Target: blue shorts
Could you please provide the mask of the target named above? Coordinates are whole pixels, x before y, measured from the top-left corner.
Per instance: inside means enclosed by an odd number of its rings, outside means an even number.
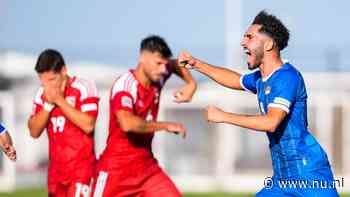
[[[336,187],[339,187],[339,182],[334,181],[333,175],[329,169],[324,171],[319,171],[311,173],[305,176],[292,177],[287,179],[280,179],[273,177],[270,179],[265,179],[265,187],[260,191],[256,195],[256,197],[281,197],[285,196],[302,197],[339,197],[339,194],[337,192]]]

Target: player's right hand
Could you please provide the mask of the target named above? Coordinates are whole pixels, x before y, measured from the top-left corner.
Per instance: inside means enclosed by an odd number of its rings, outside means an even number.
[[[209,106],[206,108],[205,115],[205,116],[208,122],[219,123],[223,122],[225,116],[225,112],[219,108],[214,106]]]
[[[192,69],[195,68],[196,64],[196,59],[188,52],[181,52],[178,57],[178,64],[180,67],[184,67],[188,69]]]
[[[42,87],[44,88],[44,93],[43,93],[45,101],[51,104],[53,103],[53,99],[51,98],[50,94],[48,94],[49,89],[48,91],[49,88],[46,86]]]
[[[48,85],[44,85],[44,96],[48,103],[55,104],[58,99],[63,98],[63,92],[61,91],[61,87],[55,84],[46,84]]]
[[[167,131],[175,134],[180,134],[184,139],[186,136],[186,132],[187,132],[185,127],[182,124],[169,122],[167,125]]]

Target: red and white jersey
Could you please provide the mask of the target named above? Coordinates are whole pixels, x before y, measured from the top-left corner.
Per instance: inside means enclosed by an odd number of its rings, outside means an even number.
[[[92,176],[96,159],[94,149],[93,133],[89,135],[85,133],[77,126],[70,121],[64,114],[59,107],[55,107],[51,112],[46,129],[49,141],[49,171],[48,175],[49,179],[49,185],[58,182],[62,183],[69,182],[73,180],[86,179]],[[80,111],[85,112],[94,117],[97,117],[98,111],[98,102],[99,100],[96,87],[93,82],[75,77],[69,78],[69,81],[64,92],[64,96],[67,102]],[[32,117],[43,109],[43,105],[45,101],[43,87],[40,87],[34,99],[34,108],[32,113]]]
[[[121,129],[115,113],[119,110],[126,110],[143,119],[149,121],[157,119],[159,104],[161,90],[165,82],[170,76],[171,72],[167,72],[158,83],[154,83],[148,88],[144,87],[136,78],[133,70],[131,70],[119,77],[113,84],[110,94],[110,111],[109,134],[106,148],[101,156],[98,164],[101,169],[106,170],[119,171],[124,174],[127,173],[140,173],[144,170],[151,172],[150,166],[157,163],[153,156],[151,144],[152,146],[153,133],[146,134],[132,133],[133,132],[126,133]],[[124,170],[126,166],[128,170]]]

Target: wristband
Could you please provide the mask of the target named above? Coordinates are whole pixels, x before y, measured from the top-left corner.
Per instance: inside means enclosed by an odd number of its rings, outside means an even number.
[[[55,105],[45,102],[43,107],[45,111],[50,112],[52,111],[55,106]]]

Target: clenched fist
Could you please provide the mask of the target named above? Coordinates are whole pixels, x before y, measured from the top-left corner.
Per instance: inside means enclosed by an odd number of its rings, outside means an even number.
[[[178,64],[179,66],[184,67],[188,69],[192,69],[195,68],[197,61],[190,53],[186,52],[181,52],[178,57]]]
[[[218,108],[214,106],[208,106],[206,109],[205,115],[207,120],[207,121],[212,122],[219,123],[223,122],[225,116],[225,112]]]

